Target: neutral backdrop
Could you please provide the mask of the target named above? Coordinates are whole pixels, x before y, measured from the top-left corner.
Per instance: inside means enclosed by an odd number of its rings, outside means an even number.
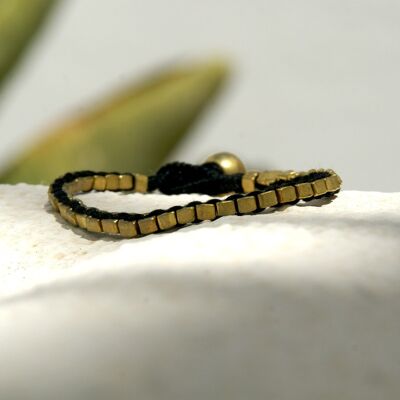
[[[165,64],[188,59],[201,59],[213,55],[226,56],[230,61],[234,72],[229,85],[213,109],[197,126],[172,157],[195,162],[217,150],[229,150],[240,154],[250,167],[294,168],[333,167],[343,176],[345,189],[400,191],[400,180],[396,179],[398,173],[400,66],[400,2],[394,0],[332,1],[308,0],[299,1],[239,0],[168,0],[65,0],[55,11],[24,60],[7,84],[0,98],[0,165],[2,165],[46,127],[70,114],[81,111],[100,95]]]

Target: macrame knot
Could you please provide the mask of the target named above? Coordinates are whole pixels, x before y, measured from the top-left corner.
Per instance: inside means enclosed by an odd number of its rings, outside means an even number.
[[[235,190],[236,186],[237,176],[232,175],[230,176],[224,175],[222,170],[216,163],[207,163],[200,165],[195,165],[179,162],[173,162],[161,167],[155,175],[149,178],[149,191],[157,189],[163,193],[168,195],[172,194],[195,193],[215,195]]]

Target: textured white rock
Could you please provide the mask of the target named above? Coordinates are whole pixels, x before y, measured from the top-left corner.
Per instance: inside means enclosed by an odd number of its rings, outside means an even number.
[[[253,216],[229,217],[168,233],[130,240],[113,239],[85,233],[64,223],[47,206],[46,187],[21,185],[0,187],[0,398],[35,399],[111,399],[267,399],[398,399],[400,390],[400,193],[343,192],[330,204],[311,203]],[[194,196],[129,195],[106,193],[85,195],[86,203],[112,210],[142,211],[192,200]]]

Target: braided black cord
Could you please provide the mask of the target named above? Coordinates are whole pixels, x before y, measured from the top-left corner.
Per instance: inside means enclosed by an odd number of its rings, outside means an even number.
[[[157,173],[149,178],[149,191],[153,191],[157,189],[164,194],[186,194],[193,193],[206,194],[212,196],[233,191],[237,192],[241,191],[241,182],[242,174],[229,175],[225,175],[220,167],[214,163],[206,163],[202,165],[194,165],[181,162],[173,162],[160,168]]]

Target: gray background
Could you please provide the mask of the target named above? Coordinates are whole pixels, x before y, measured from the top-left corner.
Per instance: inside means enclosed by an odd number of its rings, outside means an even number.
[[[347,189],[399,191],[397,156],[400,143],[398,111],[400,52],[400,3],[396,1],[329,1],[195,0],[130,0],[67,0],[59,6],[3,92],[0,101],[0,128],[2,143],[0,150],[0,164],[4,164],[23,146],[27,146],[37,132],[70,114],[81,111],[100,95],[163,65],[176,61],[222,55],[231,60],[234,72],[229,86],[214,108],[171,157],[196,162],[217,150],[228,150],[238,153],[249,166],[304,169],[315,167],[332,167],[342,175]]]

